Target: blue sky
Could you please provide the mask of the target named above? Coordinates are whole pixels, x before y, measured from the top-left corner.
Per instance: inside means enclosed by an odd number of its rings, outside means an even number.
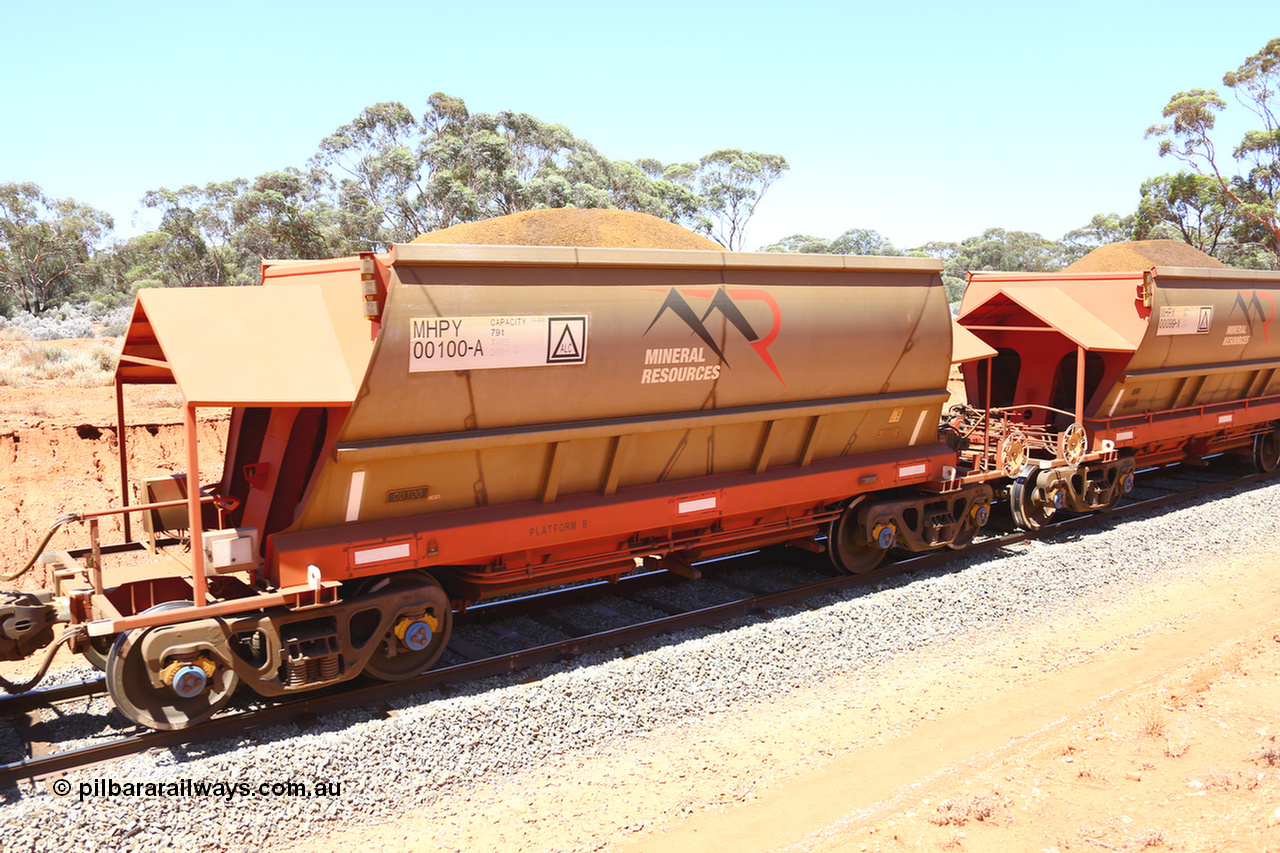
[[[1079,2],[1072,4],[913,2],[689,3],[512,2],[224,3],[51,2],[40,4],[1,0],[0,19],[10,36],[0,54],[0,181],[37,181],[53,197],[73,197],[114,214],[120,235],[147,227],[139,199],[149,189],[247,177],[307,161],[322,138],[377,101],[399,100],[419,113],[434,90],[462,97],[472,111],[516,110],[564,125],[612,159],[692,160],[722,146],[781,153],[792,166],[762,203],[747,236],[751,249],[797,232],[832,237],[852,227],[875,228],[900,247],[965,238],[995,225],[1058,237],[1100,212],[1132,212],[1142,179],[1178,168],[1142,136],[1173,93],[1188,88],[1222,88],[1221,77],[1280,33],[1280,5],[1249,0],[1218,9],[1199,2]],[[1219,147],[1233,146],[1250,118],[1229,96]]]

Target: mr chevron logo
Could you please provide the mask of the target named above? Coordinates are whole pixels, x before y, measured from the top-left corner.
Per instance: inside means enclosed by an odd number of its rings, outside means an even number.
[[[723,286],[717,289],[693,288],[670,288],[663,303],[644,334],[648,334],[668,311],[680,319],[726,367],[730,366],[729,360],[705,324],[712,312],[717,312],[744,337],[764,363],[784,386],[786,385],[768,350],[779,335],[781,323],[781,311],[774,297],[766,291],[752,288],[731,288]],[[709,367],[646,370],[641,384],[719,378],[719,365]],[[702,347],[650,350],[646,352],[645,364],[706,362]],[[771,314],[771,327],[762,337],[746,318],[737,301],[761,301],[769,307]],[[710,302],[701,314],[685,298],[706,299]]]
[[[1264,341],[1269,342],[1269,326],[1274,318],[1275,312],[1275,302],[1272,294],[1264,291],[1253,291],[1247,296],[1241,291],[1237,291],[1231,312],[1233,316],[1236,308],[1241,310],[1248,325],[1247,329],[1252,329],[1254,317],[1261,321],[1264,334]]]

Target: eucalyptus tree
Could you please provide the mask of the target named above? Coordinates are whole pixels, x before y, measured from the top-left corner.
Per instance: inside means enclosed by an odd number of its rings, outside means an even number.
[[[837,237],[832,239],[799,234],[784,238],[778,242],[762,247],[760,251],[771,252],[784,252],[861,255],[899,256],[903,253],[877,231],[869,229],[855,228],[847,230]]]
[[[1133,239],[1179,239],[1201,251],[1216,256],[1221,242],[1229,237],[1233,226],[1232,203],[1217,178],[1186,171],[1149,178],[1140,187],[1141,196],[1132,231]]]
[[[39,314],[77,289],[91,272],[92,256],[114,227],[113,219],[104,212],[70,199],[53,199],[45,196],[38,184],[27,182],[0,183],[0,286],[12,303],[32,314]]]
[[[1050,272],[1061,270],[1071,258],[1062,242],[1050,240],[1037,233],[989,228],[982,233],[957,242],[934,241],[913,249],[910,253],[940,258],[943,263],[942,277],[950,301],[957,302],[963,293],[969,271],[1017,271]]]
[[[711,220],[699,217],[708,200],[698,194],[698,180],[672,180],[651,171],[655,161],[614,161],[564,127],[521,112],[471,113],[462,99],[437,92],[428,99],[426,110],[420,118],[400,102],[377,103],[324,139],[310,164],[317,185],[342,217],[349,240],[380,246],[459,223],[540,208],[574,207],[636,210],[676,222],[698,225]]]
[[[702,157],[695,168],[685,170],[689,184],[702,197],[704,211],[711,224],[710,236],[730,250],[739,250],[744,247],[747,227],[766,191],[790,168],[784,156],[744,151],[740,149],[720,149]]]
[[[1242,235],[1254,235],[1272,255],[1280,252],[1280,114],[1277,109],[1277,96],[1280,89],[1280,38],[1272,38],[1259,52],[1247,58],[1238,69],[1224,75],[1223,84],[1233,92],[1238,103],[1255,115],[1261,126],[1249,129],[1230,153],[1236,164],[1233,170],[1219,152],[1214,139],[1216,117],[1227,105],[1216,90],[1199,88],[1175,93],[1163,110],[1164,123],[1154,124],[1146,130],[1146,137],[1159,139],[1159,156],[1171,156],[1185,163],[1198,174],[1210,177],[1217,182],[1233,213],[1252,224],[1242,230]]]
[[[253,283],[257,277],[257,259],[249,257],[236,243],[235,205],[250,184],[245,178],[209,183],[202,187],[188,185],[176,190],[161,188],[148,191],[141,200],[144,206],[158,211],[162,215],[157,230],[167,236],[157,243],[158,252],[154,260],[153,276],[169,286],[214,286]]]
[[[1094,214],[1088,223],[1066,233],[1059,242],[1061,249],[1061,262],[1065,265],[1082,257],[1098,247],[1112,243],[1130,240],[1135,227],[1136,219],[1134,214],[1122,215],[1114,213]]]
[[[348,241],[343,214],[321,196],[316,175],[294,168],[264,173],[246,185],[231,204],[232,243],[239,251],[258,258],[282,258],[317,259],[352,253],[366,247]]]

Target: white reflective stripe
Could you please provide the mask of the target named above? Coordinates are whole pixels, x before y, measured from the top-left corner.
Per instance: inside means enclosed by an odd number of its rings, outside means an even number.
[[[1123,384],[1112,406],[1109,411],[1108,416],[1109,417],[1113,416],[1115,411],[1124,395],[1124,388]]]
[[[1134,437],[1134,433],[1131,429],[1127,431],[1121,432],[1116,433],[1115,439],[1118,441],[1125,440],[1130,440]]]
[[[366,472],[361,470],[352,473],[345,521],[350,522],[358,520]]]
[[[359,565],[408,558],[411,553],[410,543],[401,543],[401,544],[385,546],[361,551],[356,551],[354,555],[354,564]]]
[[[925,410],[922,410],[918,418],[910,440],[909,445],[914,445],[916,442],[919,435],[927,413]]]
[[[111,629],[112,624],[112,620],[106,619],[104,620],[95,620],[85,623],[88,635],[92,637],[103,636],[107,636],[113,633]]]
[[[704,510],[713,509],[717,507],[717,497],[713,497],[681,502],[678,505],[678,512],[682,514]]]
[[[899,469],[898,474],[899,478],[903,478],[925,474],[927,470],[926,464],[922,463],[914,465],[906,466]]]
[[[1223,415],[1219,415],[1218,420],[1219,424],[1233,423],[1233,414],[1229,413]]]

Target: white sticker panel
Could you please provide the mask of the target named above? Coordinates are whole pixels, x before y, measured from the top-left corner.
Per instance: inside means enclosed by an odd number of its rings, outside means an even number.
[[[898,473],[898,478],[907,478],[926,474],[927,468],[925,463],[918,464],[900,467]]]
[[[718,499],[714,496],[700,499],[683,501],[678,504],[678,512],[681,514],[708,510],[716,508]]]
[[[353,557],[354,564],[358,566],[367,564],[409,558],[411,551],[409,542],[400,544],[356,551]]]
[[[584,315],[561,316],[533,315],[507,316],[410,318],[409,373],[530,367],[585,363],[588,340],[588,317]]]
[[[1212,323],[1213,306],[1161,306],[1157,327],[1157,336],[1208,334]]]

